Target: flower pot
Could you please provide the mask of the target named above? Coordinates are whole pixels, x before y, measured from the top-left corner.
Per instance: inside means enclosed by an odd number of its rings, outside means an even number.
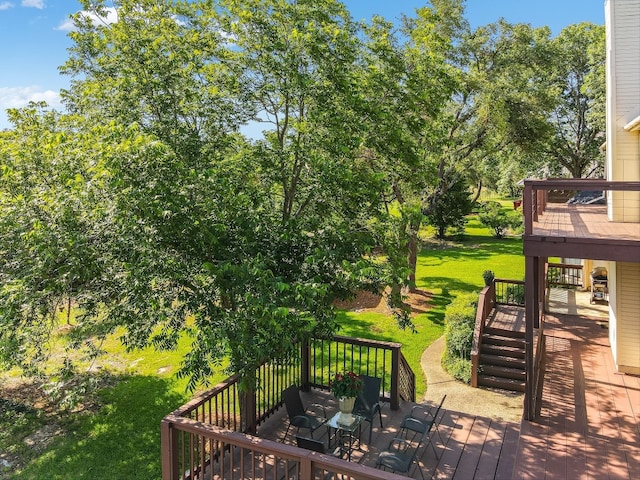
[[[356,398],[354,397],[342,397],[338,399],[339,409],[341,413],[351,414],[353,410],[355,403]]]

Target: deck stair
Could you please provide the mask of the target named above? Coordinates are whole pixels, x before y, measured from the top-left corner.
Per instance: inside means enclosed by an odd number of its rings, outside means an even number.
[[[524,332],[485,327],[481,343],[478,379],[479,385],[513,391],[524,392],[525,388],[525,347]]]

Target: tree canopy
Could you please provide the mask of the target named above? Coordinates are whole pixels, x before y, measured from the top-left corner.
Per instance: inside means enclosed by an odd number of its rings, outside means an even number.
[[[548,29],[499,22],[472,30],[464,19],[463,0],[435,0],[398,26],[377,17],[366,23],[356,23],[338,0],[209,0],[191,1],[121,0],[82,2],[86,11],[76,14],[68,60],[60,70],[71,77],[70,87],[62,92],[67,112],[57,113],[38,103],[9,113],[15,128],[0,135],[0,362],[36,373],[42,365],[59,308],[74,308],[78,315],[70,337],[66,373],[73,373],[72,348],[94,358],[105,336],[117,333],[128,347],[174,348],[181,337],[192,343],[181,370],[194,388],[227,360],[229,370],[240,373],[244,387],[253,387],[255,367],[268,358],[291,355],[297,342],[313,335],[328,336],[337,330],[333,302],[363,288],[382,292],[387,286],[401,326],[412,325],[402,305],[401,287],[412,284],[418,245],[418,232],[426,214],[442,236],[468,213],[470,184],[497,183],[545,166],[581,175],[597,169],[596,145],[602,132],[603,29],[589,25],[571,26],[553,40]],[[107,7],[116,7],[118,21],[107,23]],[[249,137],[246,130],[258,128],[263,133]]]

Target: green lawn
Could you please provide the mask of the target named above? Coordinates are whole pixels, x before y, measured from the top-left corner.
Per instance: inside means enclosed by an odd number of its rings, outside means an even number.
[[[23,479],[126,479],[148,480],[160,478],[160,421],[163,416],[185,402],[184,381],[177,381],[173,375],[181,353],[159,353],[150,349],[128,353],[123,352],[115,339],[106,346],[110,353],[108,367],[115,385],[103,389],[100,394],[101,407],[98,413],[46,414],[33,408],[2,401],[0,405],[0,454],[7,454],[10,461],[20,457],[26,463],[20,473],[12,473],[13,469],[0,466],[0,478]],[[445,308],[459,293],[480,291],[483,283],[482,272],[487,269],[493,270],[497,278],[522,279],[524,274],[521,239],[512,238],[497,240],[490,238],[488,230],[471,219],[467,229],[468,236],[461,241],[449,242],[427,241],[419,257],[417,276],[417,287],[432,293],[431,308],[414,319],[417,332],[399,331],[392,318],[380,314],[341,312],[339,319],[342,328],[339,334],[398,342],[403,343],[403,353],[417,374],[419,397],[426,389],[419,363],[423,350],[443,333]],[[42,451],[25,445],[22,438],[52,421],[66,433],[58,436]],[[221,374],[212,380],[212,385],[225,376]]]

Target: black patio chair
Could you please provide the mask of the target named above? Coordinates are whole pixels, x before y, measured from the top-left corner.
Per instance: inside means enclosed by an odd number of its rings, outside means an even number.
[[[324,454],[327,454],[324,441],[306,437],[296,435],[296,443],[298,447]],[[342,475],[338,475],[334,472],[330,471],[326,471],[325,475],[323,480],[341,480],[345,477]],[[327,453],[333,456],[337,456],[332,453]]]
[[[363,382],[361,391],[356,400],[352,413],[363,416],[370,423],[369,434],[369,443],[371,443],[373,420],[376,413],[378,413],[381,430],[383,427],[381,413],[382,405],[380,401],[381,378],[362,375]]]
[[[289,420],[288,426],[282,441],[285,441],[290,428],[292,425],[297,428],[297,433],[302,428],[309,430],[309,434],[313,439],[313,432],[327,422],[325,406],[314,404],[313,406],[322,408],[323,412],[323,417],[307,413],[302,401],[298,387],[294,384],[282,391],[282,397],[285,405]]]
[[[324,441],[312,438],[305,437],[296,435],[296,443],[299,448],[303,448],[309,450],[315,451],[321,453],[326,453],[326,449]]]
[[[428,436],[428,442],[434,451],[437,459],[439,458],[436,449],[432,442],[431,430],[435,426],[435,432],[437,433],[441,443],[443,443],[442,438],[438,429],[438,416],[447,395],[444,395],[434,413],[432,411],[432,407],[425,405],[415,405],[413,406],[410,414],[404,418],[400,428],[410,418],[414,418],[419,420],[426,425],[427,429],[426,435]]]
[[[420,449],[429,430],[428,426],[420,420],[410,416],[406,416],[402,423],[398,436],[391,441],[386,449],[380,453],[376,462],[376,468],[388,469],[394,472],[410,476],[410,471],[416,459],[417,454]],[[424,480],[424,476],[421,469],[418,468],[423,479]]]

